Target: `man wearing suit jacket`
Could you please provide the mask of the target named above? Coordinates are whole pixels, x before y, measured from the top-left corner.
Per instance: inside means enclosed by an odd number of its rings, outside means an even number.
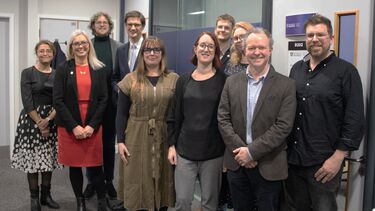
[[[112,77],[112,85],[114,89],[117,93],[119,89],[116,84],[123,79],[126,74],[133,71],[136,67],[136,63],[138,56],[139,51],[141,47],[143,40],[142,32],[145,26],[145,17],[141,12],[137,11],[129,11],[125,16],[124,20],[129,40],[129,41],[117,49],[117,53],[115,63],[114,73]]]
[[[219,69],[223,72],[230,58],[230,55],[231,39],[233,28],[235,25],[235,20],[231,15],[227,14],[223,14],[218,17],[216,21],[215,34],[219,42],[221,54],[220,52],[220,59],[222,64],[223,64],[222,68]]]
[[[113,185],[115,156],[115,126],[116,108],[113,102],[112,98],[115,93],[111,86],[111,79],[113,72],[117,48],[121,46],[121,43],[110,38],[114,24],[110,16],[106,13],[102,12],[98,12],[92,16],[89,26],[92,31],[92,33],[95,37],[91,40],[99,60],[106,65],[103,69],[106,73],[108,97],[106,109],[102,124],[103,128],[102,141],[103,139],[103,166],[106,188],[106,192],[110,198],[117,198],[117,193]],[[84,192],[84,197],[87,199],[92,197],[95,192],[92,182],[92,178],[89,169],[86,172],[88,179],[88,183]]]
[[[236,74],[228,78],[223,90],[218,112],[219,128],[226,146],[224,158],[224,165],[228,170],[228,177],[235,211],[248,211],[256,207],[261,211],[267,211],[278,210],[279,204],[279,196],[282,186],[282,180],[287,179],[288,171],[286,149],[286,139],[293,126],[296,107],[295,88],[294,81],[276,72],[269,62],[272,51],[273,40],[269,32],[265,29],[255,28],[246,39],[246,54],[249,64],[247,71]]]

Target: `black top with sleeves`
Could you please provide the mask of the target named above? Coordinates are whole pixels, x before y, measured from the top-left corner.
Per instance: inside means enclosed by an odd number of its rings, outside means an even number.
[[[217,111],[220,100],[221,94],[226,78],[223,72],[217,70],[215,75],[207,80],[197,81],[192,78],[190,73],[179,78],[176,85],[176,95],[170,107],[167,120],[168,128],[168,145],[175,145],[178,154],[183,157],[190,160],[200,161],[207,160],[223,156],[225,147],[218,128],[217,115]]]
[[[51,82],[49,82],[52,78],[54,71],[53,69],[51,73],[44,73],[39,71],[33,66],[23,70],[21,76],[21,93],[22,101],[24,108],[25,112],[28,113],[36,109],[37,106],[42,105],[52,105],[52,89]]]
[[[296,81],[297,95],[297,111],[293,130],[289,138],[288,147],[288,160],[290,164],[305,166],[320,165],[333,154],[336,149],[347,151],[355,150],[359,147],[364,131],[364,113],[363,96],[361,80],[357,70],[353,65],[337,57],[333,52],[330,56],[319,63],[314,70],[310,70],[310,59],[302,60],[296,63],[291,70],[290,77]]]

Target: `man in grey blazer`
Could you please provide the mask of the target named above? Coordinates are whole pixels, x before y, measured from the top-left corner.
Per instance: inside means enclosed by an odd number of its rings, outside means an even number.
[[[106,192],[110,198],[117,198],[117,193],[112,183],[114,176],[115,150],[115,125],[116,107],[113,101],[113,95],[116,94],[111,85],[111,79],[113,72],[117,50],[121,45],[121,43],[110,38],[114,24],[111,18],[107,13],[102,12],[98,12],[93,15],[90,21],[89,27],[92,31],[92,34],[95,36],[92,40],[98,59],[106,65],[103,69],[106,73],[107,86],[108,96],[106,110],[102,120],[103,132],[102,138],[103,142],[103,168],[106,186]],[[84,192],[84,197],[87,199],[92,197],[95,193],[90,172],[88,169],[87,174],[89,182]]]
[[[249,65],[246,72],[236,74],[228,78],[223,90],[218,112],[219,128],[226,146],[224,158],[224,165],[228,170],[228,177],[235,211],[248,211],[257,207],[259,211],[270,211],[279,209],[279,196],[282,186],[282,180],[287,179],[288,171],[286,149],[286,139],[293,126],[296,107],[295,86],[294,81],[276,72],[269,62],[272,52],[273,40],[267,29],[255,28],[246,39],[245,50]]]

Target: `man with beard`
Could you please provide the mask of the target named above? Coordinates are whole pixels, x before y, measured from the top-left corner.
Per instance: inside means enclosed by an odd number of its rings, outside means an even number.
[[[117,193],[113,185],[115,157],[115,122],[116,110],[112,100],[113,91],[111,87],[111,79],[113,72],[113,68],[115,61],[117,48],[122,44],[110,38],[110,36],[114,24],[110,16],[106,13],[102,12],[98,12],[92,16],[89,27],[92,31],[94,37],[92,40],[98,59],[104,63],[105,67],[102,69],[106,71],[108,90],[108,97],[106,109],[102,124],[103,126],[103,168],[106,186],[106,192],[110,198],[117,198]],[[87,170],[88,183],[84,192],[84,197],[87,199],[91,198],[95,192],[90,169]]]
[[[216,21],[216,25],[214,33],[217,38],[219,42],[221,54],[220,52],[220,58],[221,62],[223,65],[221,69],[221,71],[223,71],[230,58],[231,37],[233,28],[235,24],[235,20],[231,15],[227,14],[223,14],[218,17]]]
[[[325,17],[318,14],[309,18],[304,25],[306,36],[306,44],[309,54],[302,60],[293,65],[289,78],[296,80],[297,95],[297,109],[295,122],[293,130],[288,140],[288,152],[289,174],[286,184],[290,209],[296,211],[337,211],[336,194],[342,174],[343,162],[349,151],[358,149],[363,135],[364,127],[364,110],[361,80],[357,70],[353,65],[337,57],[330,49],[333,39],[331,21]]]

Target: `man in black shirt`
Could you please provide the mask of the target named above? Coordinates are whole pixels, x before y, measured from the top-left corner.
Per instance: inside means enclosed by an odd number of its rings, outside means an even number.
[[[364,121],[364,112],[362,86],[357,69],[351,64],[337,57],[330,49],[333,39],[331,21],[320,15],[316,15],[309,18],[305,24],[306,44],[309,54],[306,58],[296,63],[292,68],[290,75],[296,82],[297,94],[297,112],[294,127],[288,141],[288,152],[289,174],[286,184],[290,200],[289,205],[292,210],[300,211],[319,210],[330,211],[337,210],[336,193],[341,177],[344,158],[351,151],[358,149],[363,135]]]
[[[102,124],[103,128],[103,167],[106,186],[106,192],[110,198],[117,198],[117,193],[112,183],[114,176],[115,150],[115,124],[116,108],[114,102],[112,101],[112,97],[115,93],[111,85],[111,81],[117,48],[122,44],[109,37],[112,31],[114,25],[109,15],[103,12],[98,12],[91,18],[89,27],[92,31],[92,34],[95,36],[92,40],[98,59],[105,64],[104,70],[106,71],[106,77],[108,89],[108,97],[106,109]],[[90,171],[87,170],[88,184],[84,192],[84,196],[86,199],[91,198],[94,194],[94,188],[91,182],[92,182]]]
[[[223,14],[218,17],[216,21],[215,34],[219,42],[221,54],[220,52],[220,57],[221,63],[224,65],[219,69],[223,72],[230,58],[230,49],[232,42],[232,32],[235,25],[235,20],[231,15],[227,14]]]

